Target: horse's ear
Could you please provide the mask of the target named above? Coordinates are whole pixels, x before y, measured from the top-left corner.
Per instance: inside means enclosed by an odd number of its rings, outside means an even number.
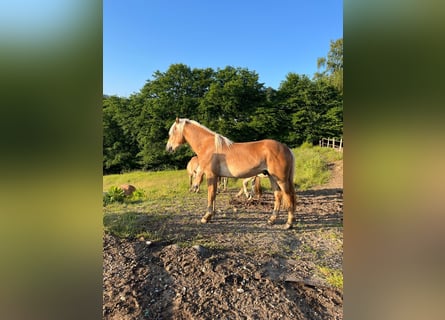
[[[179,121],[179,118],[177,116],[176,118],[176,122],[178,125]]]

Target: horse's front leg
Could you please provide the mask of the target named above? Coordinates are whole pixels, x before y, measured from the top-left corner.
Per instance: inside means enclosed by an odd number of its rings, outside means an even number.
[[[208,205],[206,214],[202,217],[201,222],[202,223],[206,223],[211,220],[212,217],[215,211],[215,203],[217,187],[218,177],[216,176],[209,177],[208,175],[207,179],[208,191]]]

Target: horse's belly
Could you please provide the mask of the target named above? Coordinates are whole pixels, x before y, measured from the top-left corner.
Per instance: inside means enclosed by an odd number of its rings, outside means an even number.
[[[234,166],[223,166],[220,168],[220,172],[219,174],[220,176],[236,178],[248,178],[256,175],[263,172],[266,168],[258,167],[246,168],[242,168]]]

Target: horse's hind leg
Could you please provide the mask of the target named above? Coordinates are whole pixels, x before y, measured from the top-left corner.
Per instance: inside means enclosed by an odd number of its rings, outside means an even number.
[[[268,224],[273,225],[278,217],[281,205],[282,197],[283,196],[279,186],[276,181],[273,177],[269,176],[269,179],[271,183],[272,188],[274,191],[274,197],[275,199],[274,204],[274,208],[271,216],[268,220]]]
[[[294,213],[295,209],[296,201],[295,189],[292,183],[294,182],[278,182],[278,184],[283,191],[284,203],[287,207],[288,211],[288,217],[287,222],[284,228],[286,229],[290,229],[293,227],[294,219]]]

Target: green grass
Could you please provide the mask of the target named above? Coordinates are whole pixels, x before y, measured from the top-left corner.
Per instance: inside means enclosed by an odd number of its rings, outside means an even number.
[[[175,194],[188,194],[188,178],[186,170],[166,170],[168,171],[149,172],[137,171],[121,174],[117,174],[104,176],[103,183],[103,190],[106,191],[113,186],[119,186],[126,183],[134,185],[136,188],[144,190],[147,199],[157,198],[170,197],[173,189]]]
[[[153,229],[147,226],[157,224],[161,226],[165,224],[164,222],[170,218],[170,215],[166,214],[152,214],[148,215],[143,213],[130,211],[131,212],[109,213],[105,214],[103,218],[103,222],[105,230],[106,231],[121,238],[137,238],[142,236],[153,241],[164,240],[162,234],[163,234],[162,226],[154,231],[146,231]]]
[[[343,274],[341,270],[332,269],[327,267],[323,267],[319,266],[318,268],[321,273],[325,278],[328,283],[332,286],[339,289],[343,289]]]
[[[314,147],[304,143],[301,147],[293,149],[296,161],[296,167],[294,181],[298,189],[303,191],[315,186],[324,184],[328,182],[331,175],[328,166],[328,164],[334,161],[341,160],[344,154],[331,148],[323,148],[316,146]]]

